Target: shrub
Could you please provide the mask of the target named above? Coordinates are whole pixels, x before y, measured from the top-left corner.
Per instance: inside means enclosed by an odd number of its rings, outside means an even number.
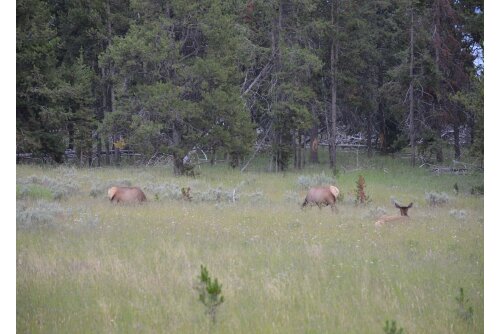
[[[84,212],[80,212],[77,218],[75,218],[74,223],[78,224],[79,226],[90,227],[96,227],[100,224],[99,217],[95,214],[93,214],[86,211],[82,211]]]
[[[29,198],[36,199],[53,200],[53,195],[51,190],[43,186],[35,184],[29,185],[16,185],[16,199],[24,199]]]
[[[427,203],[431,206],[440,206],[448,203],[450,199],[448,194],[444,192],[440,193],[432,192],[426,192],[425,195],[425,199]]]
[[[60,215],[64,214],[64,211],[60,204],[53,202],[37,201],[34,206],[28,206],[23,203],[17,203],[16,208],[16,220],[17,228],[23,228],[27,229],[48,226],[53,226],[56,219]]]
[[[220,187],[215,188],[210,188],[206,191],[202,192],[193,192],[193,199],[197,201],[220,202],[235,202],[239,200],[240,196],[238,193],[236,188],[232,189],[223,189]]]
[[[16,182],[21,186],[20,197],[22,198],[26,196],[34,198],[53,199],[60,200],[70,196],[78,192],[80,187],[73,181],[67,179],[63,180],[53,179],[46,176],[41,177],[31,176],[26,179],[21,179]]]
[[[306,189],[316,186],[322,186],[331,185],[335,184],[335,178],[328,176],[323,172],[321,174],[311,175],[300,175],[297,180],[298,185],[303,188]]]
[[[466,210],[462,210],[452,209],[454,210],[450,210],[449,214],[455,218],[458,219],[462,220],[466,218],[467,214],[467,212]]]
[[[304,199],[303,195],[293,191],[286,191],[284,195],[284,201],[288,203],[288,202],[295,203],[300,205],[303,203]]]
[[[484,185],[479,185],[477,186],[473,186],[471,189],[471,194],[474,195],[484,195]]]
[[[252,193],[246,194],[242,194],[242,197],[248,198],[249,199],[251,203],[258,203],[267,201],[267,199],[263,192],[261,191],[257,191]]]
[[[370,209],[367,216],[370,218],[378,218],[383,215],[387,214],[387,212],[385,208],[381,207],[378,207]]]
[[[182,188],[175,184],[149,184],[144,187],[144,190],[148,192],[153,193],[156,200],[166,199],[177,200],[183,199]]]

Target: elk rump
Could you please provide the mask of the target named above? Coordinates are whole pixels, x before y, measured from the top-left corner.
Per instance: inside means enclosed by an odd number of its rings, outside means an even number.
[[[146,201],[146,197],[144,193],[140,188],[136,187],[111,187],[108,191],[108,197],[111,202],[120,203],[138,203]]]
[[[308,205],[312,205],[316,204],[318,207],[330,205],[333,210],[336,202],[340,192],[338,188],[334,186],[327,186],[325,187],[314,187],[309,190],[307,195],[302,205],[303,208]]]

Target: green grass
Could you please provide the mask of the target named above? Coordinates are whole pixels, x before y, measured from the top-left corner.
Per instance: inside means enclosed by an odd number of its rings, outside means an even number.
[[[30,186],[24,187],[16,186],[16,199],[20,199],[26,197],[34,199],[38,199],[51,200],[53,199],[53,195],[51,191],[51,190],[44,186],[36,184],[31,184]]]
[[[60,180],[68,178],[78,186],[78,192],[58,201],[66,213],[54,216],[53,225],[17,229],[17,330],[21,333],[137,333],[192,333],[213,331],[219,333],[382,333],[386,320],[393,320],[408,333],[483,333],[483,198],[466,192],[472,187],[483,184],[483,174],[462,176],[448,175],[435,176],[423,169],[412,169],[397,160],[381,157],[355,162],[351,154],[340,154],[339,163],[343,166],[335,177],[345,200],[338,204],[338,213],[316,208],[301,210],[299,205],[307,192],[296,182],[300,175],[324,174],[332,175],[325,165],[307,166],[305,170],[275,174],[262,172],[265,162],[242,174],[223,165],[203,166],[198,178],[174,177],[170,168],[115,168],[85,169],[17,166],[18,185],[33,175]],[[202,192],[212,188],[232,189],[245,180],[241,195],[261,191],[264,197],[256,202],[244,196],[237,202],[188,202],[166,198],[155,200],[154,194],[146,192],[149,201],[143,205],[129,206],[111,205],[103,193],[95,197],[90,195],[93,186],[125,179],[138,186],[169,184],[191,187],[193,191]],[[217,314],[217,322],[213,329],[194,288],[201,264],[206,265],[211,275],[219,280],[225,300]],[[391,196],[404,204],[413,201],[410,223],[375,227],[370,212],[377,207],[384,207],[389,214],[398,214],[390,200]],[[370,203],[362,208],[352,204],[358,174],[365,176]],[[457,313],[458,305],[456,299],[461,286],[473,309],[472,321],[466,321]],[[425,191],[447,192],[451,200],[442,207],[430,208],[425,201]],[[28,197],[18,199],[18,206],[35,207],[50,199]],[[454,209],[466,210],[465,219],[458,219],[449,213]],[[456,182],[461,192],[456,196],[452,188]]]

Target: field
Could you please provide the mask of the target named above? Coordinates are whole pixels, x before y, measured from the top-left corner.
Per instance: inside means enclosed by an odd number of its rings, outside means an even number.
[[[483,196],[471,194],[471,188],[483,185],[483,175],[435,175],[424,169],[407,167],[407,163],[385,157],[356,160],[355,154],[339,154],[340,172],[334,177],[325,165],[308,166],[303,170],[277,174],[262,172],[258,167],[243,174],[224,165],[203,166],[197,178],[175,177],[169,167],[134,167],[81,169],[69,167],[17,166],[16,210],[17,232],[17,332],[25,333],[383,333],[386,320],[393,321],[407,333],[482,333],[484,328],[483,307],[483,243],[484,237]],[[220,281],[225,301],[218,307],[215,324],[208,317],[195,289],[201,265],[205,265],[211,275]],[[303,210],[299,207],[310,184],[333,181],[343,194],[337,212],[314,207]],[[142,205],[113,205],[106,198],[106,188],[114,183],[142,186],[149,201]],[[415,203],[409,212],[410,222],[374,227],[375,219],[383,213],[398,214],[390,199],[406,204]],[[356,206],[356,182],[360,174],[364,176],[370,203]],[[182,200],[180,187],[191,187],[192,201]],[[434,192],[443,203],[430,204],[429,192]]]

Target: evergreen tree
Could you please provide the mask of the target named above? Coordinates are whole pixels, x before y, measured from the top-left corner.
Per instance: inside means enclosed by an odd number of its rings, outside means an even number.
[[[39,155],[48,155],[57,162],[62,162],[65,145],[62,129],[64,122],[64,114],[55,102],[55,91],[57,87],[57,66],[56,51],[61,39],[57,36],[53,18],[50,14],[47,2],[42,0],[21,0],[16,3],[16,18],[17,24],[16,35],[16,152],[29,152]]]

